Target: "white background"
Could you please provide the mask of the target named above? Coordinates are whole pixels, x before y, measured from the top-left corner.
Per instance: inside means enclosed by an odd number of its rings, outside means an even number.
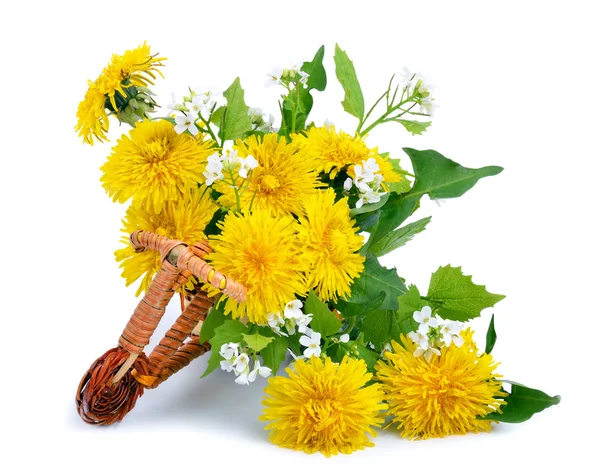
[[[598,257],[599,100],[598,25],[592,2],[369,2],[72,2],[10,2],[0,7],[0,89],[2,100],[0,159],[1,244],[3,252],[1,327],[2,378],[1,389],[2,469],[160,469],[194,468],[203,469],[317,469],[366,468],[521,469],[533,465],[540,469],[582,464],[592,459],[592,436],[598,437]],[[85,93],[87,80],[95,78],[112,55],[145,41],[168,59],[165,76],[154,88],[165,105],[172,90],[180,95],[190,86],[226,88],[239,74],[249,105],[276,111],[276,91],[263,89],[264,76],[273,66],[310,59],[321,44],[326,46],[329,81],[325,94],[316,93],[313,119],[320,124],[326,117],[351,132],[357,123],[341,109],[342,91],[333,74],[332,50],[337,41],[354,61],[368,104],[382,91],[391,75],[406,66],[426,74],[436,86],[434,93],[440,108],[427,134],[413,137],[393,123],[370,134],[369,143],[402,158],[402,147],[433,148],[466,166],[502,165],[506,170],[499,176],[483,180],[463,198],[437,206],[425,198],[417,217],[434,216],[426,232],[383,262],[425,291],[432,271],[444,264],[459,265],[478,282],[508,297],[476,324],[482,339],[491,313],[495,312],[498,340],[494,353],[506,377],[563,397],[563,402],[521,425],[497,425],[492,433],[414,442],[403,440],[392,432],[381,433],[372,449],[330,459],[281,449],[270,445],[258,419],[263,383],[246,388],[235,386],[231,377],[220,372],[200,381],[206,359],[197,361],[156,390],[147,392],[122,424],[104,428],[86,426],[75,413],[74,394],[81,375],[93,360],[113,346],[136,304],[133,289],[126,289],[113,256],[125,207],[113,204],[101,189],[99,169],[111,145],[83,146],[73,131],[77,104]],[[111,122],[113,141],[123,129]]]

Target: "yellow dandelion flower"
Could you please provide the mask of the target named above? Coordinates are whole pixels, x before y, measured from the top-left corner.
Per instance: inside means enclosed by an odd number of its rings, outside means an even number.
[[[157,74],[163,75],[158,68],[166,58],[158,57],[151,55],[149,45],[144,44],[132,50],[128,50],[122,55],[113,54],[110,62],[95,81],[90,81],[85,97],[78,107],[77,116],[78,121],[75,129],[86,143],[93,145],[95,138],[101,141],[105,140],[109,125],[106,109],[113,113],[124,110],[131,98],[137,97],[137,92],[132,91],[137,87],[146,87],[152,84]],[[147,108],[144,103],[139,103],[143,108]],[[154,102],[150,100],[147,104],[151,106]],[[149,98],[145,97],[142,101]]]
[[[243,191],[240,203],[242,209],[248,209],[252,204],[252,209],[269,209],[275,217],[289,214],[300,214],[304,199],[315,192],[320,185],[317,172],[313,171],[313,165],[307,159],[303,152],[298,152],[295,146],[287,144],[284,137],[280,137],[275,134],[268,134],[262,137],[251,136],[244,141],[238,140],[234,147],[241,158],[251,155],[258,161],[258,167],[253,170],[246,187]],[[214,187],[225,195],[221,201],[225,205],[232,207],[235,203],[234,191],[229,185],[221,183]]]
[[[294,369],[286,368],[289,377],[278,376],[271,377],[265,390],[266,396],[262,404],[266,406],[260,419],[272,422],[264,428],[270,431],[269,439],[278,446],[312,453],[319,451],[328,457],[340,453],[348,454],[368,446],[374,446],[367,435],[376,436],[376,429],[384,422],[378,413],[388,407],[382,403],[384,396],[379,384],[366,385],[373,376],[367,372],[365,361],[345,357],[339,365],[327,357],[324,361],[317,357],[312,357],[307,361],[299,360],[294,363]]]
[[[177,200],[168,202],[159,214],[153,211],[152,207],[144,207],[138,208],[131,206],[127,211],[123,222],[124,226],[122,230],[126,235],[122,240],[127,246],[115,252],[115,256],[122,269],[122,275],[128,287],[142,276],[143,277],[136,295],[148,290],[153,277],[161,267],[161,255],[154,251],[147,251],[136,253],[129,243],[128,235],[137,230],[146,230],[173,239],[180,240],[191,245],[207,239],[203,231],[211,220],[218,207],[211,199],[209,193],[205,188],[190,190],[186,195]]]
[[[305,202],[305,208],[306,216],[300,218],[301,227],[299,233],[299,239],[302,245],[304,253],[310,264],[308,271],[308,283],[311,288],[315,287],[318,297],[325,301],[349,294],[352,281],[359,276],[363,269],[364,257],[356,253],[363,246],[363,238],[356,233],[357,229],[350,215],[347,197],[335,202],[335,193],[331,188],[307,198]]]
[[[505,402],[500,398],[506,395],[501,389],[501,384],[493,373],[497,365],[489,354],[479,355],[475,344],[472,339],[473,331],[467,330],[463,335],[465,342],[460,348],[453,344],[449,347],[442,347],[440,356],[435,356],[428,362],[423,356],[415,357],[414,352],[417,346],[412,340],[403,335],[400,340],[405,347],[392,341],[393,352],[386,352],[385,357],[386,361],[380,360],[377,365],[377,380],[381,382],[386,395],[386,401],[389,405],[389,413],[394,416],[392,423],[397,425],[403,437],[412,439],[438,437],[454,434],[464,434],[468,432],[491,431],[491,421],[477,419],[497,410]]]
[[[105,96],[94,83],[90,82],[89,86],[84,99],[79,105],[77,111],[77,118],[78,122],[76,129],[86,144],[94,145],[94,138],[101,142],[107,139],[107,134],[109,126],[108,116],[105,107]]]
[[[317,172],[325,172],[333,179],[341,171],[347,167],[359,164],[370,158],[374,158],[380,166],[379,172],[383,177],[385,182],[397,182],[401,180],[401,176],[395,171],[389,159],[379,155],[377,147],[370,149],[359,135],[353,137],[342,131],[337,132],[334,126],[312,127],[304,134],[297,134],[293,136],[293,143],[306,151],[308,158],[315,160]],[[348,173],[354,178],[352,167],[348,167]]]
[[[114,201],[122,203],[132,198],[132,203],[135,208],[151,207],[155,213],[159,213],[167,201],[177,200],[204,180],[202,174],[208,156],[212,153],[212,141],[198,141],[188,134],[177,134],[172,124],[165,120],[151,121],[141,121],[126,135],[122,136],[118,141],[107,161],[101,168],[103,175],[101,179],[104,188]]]
[[[228,297],[225,306],[225,312],[236,318],[247,316],[252,323],[267,323],[269,313],[283,311],[285,304],[296,298],[296,294],[305,294],[305,281],[300,260],[301,251],[297,237],[298,224],[292,216],[272,216],[267,210],[253,210],[252,214],[243,214],[229,213],[219,225],[221,233],[211,237],[211,246],[215,252],[206,257],[216,269],[246,286],[247,290],[246,302],[239,303]]]

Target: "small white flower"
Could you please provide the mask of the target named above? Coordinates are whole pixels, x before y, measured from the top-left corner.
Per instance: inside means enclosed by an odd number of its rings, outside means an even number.
[[[400,75],[401,82],[403,82],[403,89],[406,90],[410,89],[414,84],[414,80],[416,79],[417,75],[417,74],[410,71],[407,67],[403,67],[403,71]],[[413,94],[410,91],[409,94]]]
[[[363,204],[368,203],[376,203],[380,201],[385,192],[377,192],[369,187],[364,192],[359,193],[359,199],[356,204],[357,209],[358,208],[362,207]]]
[[[300,338],[300,344],[307,347],[303,353],[306,358],[309,358],[313,356],[318,357],[321,353],[320,343],[321,339],[321,334],[317,332],[312,332],[309,336],[305,335]]]
[[[254,169],[258,166],[258,162],[253,155],[248,155],[245,159],[239,158],[240,163],[240,167],[238,171],[239,175],[245,179],[248,177],[248,172]]]
[[[460,336],[460,334],[463,324],[457,321],[444,320],[438,317],[438,325],[441,326],[440,332],[442,336],[444,342],[448,347],[452,344],[453,340],[459,348],[465,340]]]
[[[181,106],[176,100],[176,96],[174,92],[172,92],[171,95],[171,103],[167,104],[166,106],[167,116],[169,116],[173,114],[175,110],[180,108]]]
[[[302,315],[294,319],[295,322],[298,329],[298,332],[306,334],[309,329],[308,326],[312,319],[313,315],[314,314],[302,314]],[[292,333],[291,330],[290,333]]]
[[[176,127],[175,125],[175,130],[179,135],[187,130],[194,136],[198,135],[198,130],[195,124],[195,117],[190,113],[187,115],[179,116],[175,117]]]
[[[203,173],[206,179],[205,185],[210,186],[216,181],[224,178],[223,172],[222,174],[223,166],[222,161],[220,156],[217,152],[208,157],[206,169]]]
[[[264,378],[266,378],[271,375],[272,372],[270,368],[263,366],[261,366],[260,361],[257,359],[254,364],[254,369],[249,373],[248,378],[249,382],[254,382],[257,376],[258,375],[259,375]]]
[[[230,342],[225,344],[221,346],[220,351],[220,355],[227,360],[231,360],[234,356],[236,357],[238,356],[238,352],[239,344]]]
[[[227,371],[225,372],[229,372],[233,371],[233,366],[231,361],[223,360],[220,363],[221,369]]]
[[[241,163],[241,159],[238,155],[236,150],[226,150],[221,157],[223,170],[228,171],[233,171]]]
[[[281,327],[285,325],[285,321],[279,312],[274,313],[270,313],[267,315],[268,323],[272,330],[278,334],[282,336],[286,336],[288,335],[281,331]]]
[[[262,119],[263,114],[261,109],[260,108],[250,107],[248,111],[248,114],[252,121],[257,121],[261,119]]]
[[[420,324],[418,331],[427,334],[429,330],[429,327],[436,327],[438,324],[437,320],[432,315],[432,311],[429,306],[425,306],[419,311],[415,311],[413,315],[414,320]]]
[[[237,384],[244,385],[249,385],[250,382],[248,369],[246,367],[246,371],[243,372],[239,374],[235,380],[236,385]]]
[[[298,73],[300,75],[300,79],[299,82],[304,85],[307,83],[309,76],[309,74],[305,72],[300,70]]]
[[[302,310],[303,304],[300,300],[295,299],[290,301],[286,304],[284,310],[284,316],[289,319],[295,319],[301,317],[303,314]]]
[[[272,71],[267,74],[267,79],[265,83],[265,86],[270,87],[268,86],[276,85],[280,84],[282,76],[283,76],[284,70],[281,66],[276,68],[272,69]]]
[[[343,334],[339,337],[339,341],[342,343],[348,343],[350,339],[350,338],[349,334],[345,333],[347,334]]]
[[[190,111],[194,116],[198,116],[198,115],[205,107],[205,105],[201,96],[194,96],[191,101],[191,102],[187,104],[187,106],[190,110]]]
[[[418,332],[410,332],[408,335],[411,340],[417,344],[424,350],[427,350],[429,347],[429,339],[427,335],[421,332],[417,331]]]
[[[365,161],[363,161],[363,168],[365,172],[372,175],[376,173],[380,170],[380,168],[375,158],[370,158]]]
[[[352,178],[348,177],[345,181],[343,186],[345,191],[350,191],[353,185],[353,181]]]
[[[249,360],[249,356],[245,353],[243,353],[236,357],[236,358],[233,363],[233,365],[238,373],[241,373],[248,368]]]

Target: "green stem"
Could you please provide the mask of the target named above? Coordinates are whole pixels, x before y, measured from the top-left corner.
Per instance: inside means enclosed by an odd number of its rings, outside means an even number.
[[[211,126],[210,125],[210,121],[205,120],[203,116],[201,115],[199,115],[199,119],[205,124],[206,128],[206,132],[208,132],[214,142],[218,144],[218,141],[216,136],[212,130]]]

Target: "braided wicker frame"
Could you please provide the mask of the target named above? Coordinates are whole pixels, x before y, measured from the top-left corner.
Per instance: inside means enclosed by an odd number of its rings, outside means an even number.
[[[175,322],[148,357],[143,352],[164,314],[167,305],[177,290],[188,282],[192,274],[201,282],[210,284],[224,294],[240,302],[245,301],[246,291],[245,287],[217,271],[203,259],[212,250],[206,242],[190,245],[145,231],[136,231],[130,235],[130,243],[136,251],[154,250],[160,253],[162,260],[161,270],[155,276],[149,289],[136,308],[119,339],[117,347],[109,350],[94,362],[83,376],[77,390],[76,403],[78,413],[86,423],[97,425],[108,425],[122,420],[133,408],[145,389],[153,389],[196,358],[208,351],[210,347],[209,343],[200,344],[197,327],[206,317],[215,300],[198,288]]]

